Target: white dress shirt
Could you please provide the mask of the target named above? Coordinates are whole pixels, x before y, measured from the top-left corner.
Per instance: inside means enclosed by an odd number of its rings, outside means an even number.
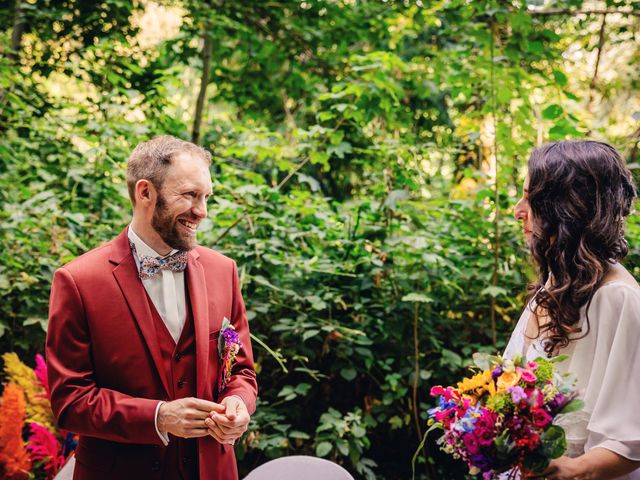
[[[162,268],[156,275],[142,280],[143,285],[150,298],[172,337],[177,345],[186,320],[185,276],[183,272],[177,272]],[[178,251],[174,249],[165,257],[159,254],[138,237],[130,225],[127,238],[135,245],[134,260],[139,271],[140,261],[138,255],[142,255],[163,258]]]
[[[172,337],[177,345],[186,320],[186,305],[184,272],[176,272],[163,268],[158,274],[142,280],[143,285],[153,304]],[[128,229],[128,237],[135,247],[135,251],[132,251],[138,272],[140,268],[140,262],[138,254],[155,257],[163,257],[143,241],[134,231],[131,224]],[[167,434],[159,431],[157,423],[159,408],[165,402],[160,401],[157,406],[155,414],[155,422],[156,430],[165,446],[170,442]],[[168,255],[178,252],[174,249]]]

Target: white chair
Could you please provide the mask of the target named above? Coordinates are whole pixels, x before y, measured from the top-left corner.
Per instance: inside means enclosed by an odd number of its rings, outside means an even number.
[[[309,456],[289,456],[270,461],[260,466],[251,472],[244,480],[298,480],[302,479],[307,480],[354,480],[352,476],[342,467],[328,460]]]
[[[58,472],[54,478],[54,480],[72,480],[73,476],[74,469],[75,463],[75,457],[73,454],[67,461],[61,470]]]

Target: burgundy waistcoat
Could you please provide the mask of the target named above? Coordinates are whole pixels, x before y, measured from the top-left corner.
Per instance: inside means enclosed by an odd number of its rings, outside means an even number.
[[[169,387],[169,401],[183,398],[196,396],[196,353],[193,317],[188,292],[184,292],[187,304],[187,317],[177,345],[167,329],[151,300],[147,297],[154,322],[158,343],[160,347],[164,373]],[[198,461],[197,444],[195,439],[183,439],[169,434],[170,442],[166,448],[163,460],[160,465],[163,480],[198,480]]]

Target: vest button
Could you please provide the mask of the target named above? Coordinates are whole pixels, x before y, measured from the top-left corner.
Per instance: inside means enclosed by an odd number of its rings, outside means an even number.
[[[180,361],[183,356],[181,353],[177,353],[175,356],[175,361],[178,362]]]
[[[160,461],[156,460],[152,463],[151,468],[151,470],[154,471],[159,471],[161,467]]]

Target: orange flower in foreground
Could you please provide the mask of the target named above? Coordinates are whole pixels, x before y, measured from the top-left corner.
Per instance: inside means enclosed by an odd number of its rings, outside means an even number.
[[[496,385],[497,383],[498,392],[502,392],[506,391],[509,387],[516,386],[521,378],[521,372],[516,371],[514,372],[503,372],[497,380]]]
[[[24,391],[17,385],[13,383],[8,383],[5,388],[0,403],[0,445],[0,469],[3,473],[3,478],[10,480],[20,480],[27,479],[30,468],[30,461],[22,437],[22,433],[26,411],[26,405]]]

